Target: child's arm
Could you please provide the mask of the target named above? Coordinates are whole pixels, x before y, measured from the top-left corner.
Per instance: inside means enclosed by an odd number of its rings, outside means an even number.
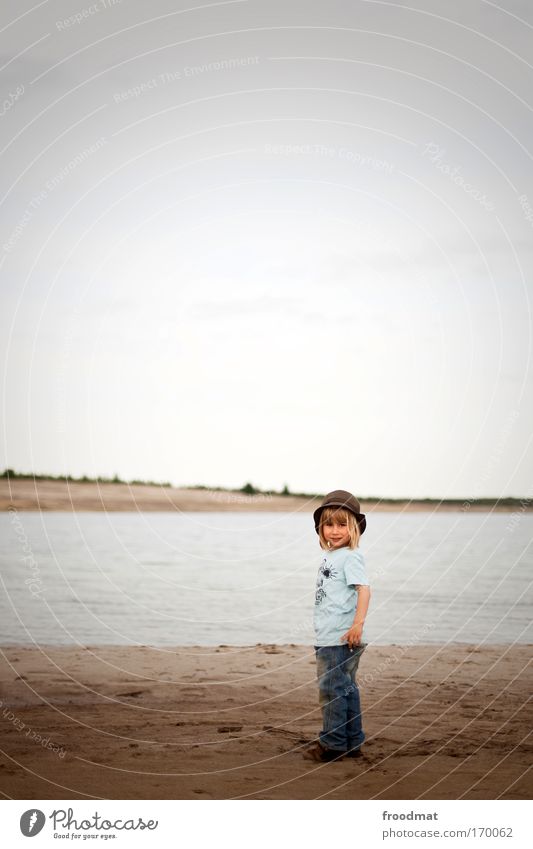
[[[347,640],[350,649],[355,645],[359,645],[361,641],[363,626],[367,613],[369,605],[371,592],[369,585],[359,585],[355,588],[358,590],[358,600],[353,624],[350,628],[341,638],[342,641]]]

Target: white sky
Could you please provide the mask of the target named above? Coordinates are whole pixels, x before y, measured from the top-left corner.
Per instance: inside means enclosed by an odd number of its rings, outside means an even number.
[[[242,485],[316,491],[344,487],[363,497],[465,497],[533,495],[531,336],[533,202],[531,105],[533,12],[529,2],[418,2],[327,2],[259,0],[215,4],[155,2],[33,4],[15,1],[1,4],[1,239],[0,243],[3,430],[0,465],[26,471],[163,479],[179,484]],[[237,58],[239,67],[200,67]]]

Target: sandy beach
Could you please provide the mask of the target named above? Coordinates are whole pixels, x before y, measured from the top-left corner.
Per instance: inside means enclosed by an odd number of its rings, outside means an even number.
[[[320,729],[313,648],[299,645],[161,649],[150,647],[8,647],[1,650],[0,683],[2,743],[0,761],[0,789],[6,798],[250,799],[496,799],[532,798],[531,772],[533,709],[530,702],[532,645],[476,647],[462,644],[450,646],[368,646],[360,663],[359,678],[367,739],[364,759],[320,765],[304,759],[301,754]]]
[[[298,512],[311,513],[320,503],[320,499],[312,499],[295,496],[268,495],[264,494],[249,495],[237,492],[143,485],[103,483],[89,483],[26,479],[9,479],[0,479],[0,510],[83,511],[209,511]],[[363,512],[426,511],[444,511],[485,512],[494,510],[504,512],[533,510],[533,502],[529,501],[512,507],[504,504],[489,507],[466,501],[458,504],[442,503],[426,503],[414,500],[392,502],[384,501],[365,502],[363,497],[361,504]]]

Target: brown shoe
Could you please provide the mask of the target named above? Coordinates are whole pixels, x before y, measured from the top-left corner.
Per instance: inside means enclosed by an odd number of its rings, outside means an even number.
[[[363,755],[360,748],[353,748],[355,749],[348,750],[346,753],[346,757],[349,758],[359,758],[363,757]]]
[[[308,749],[302,755],[307,759],[313,760],[317,762],[330,762],[342,759],[346,755],[345,751],[329,749],[324,748],[320,743],[316,743]]]

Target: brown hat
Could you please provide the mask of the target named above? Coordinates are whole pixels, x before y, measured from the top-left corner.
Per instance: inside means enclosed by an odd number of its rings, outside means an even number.
[[[348,492],[343,490],[335,490],[326,495],[321,504],[313,513],[316,532],[319,533],[319,525],[322,512],[326,507],[341,507],[351,512],[355,517],[361,534],[364,533],[366,526],[366,520],[365,515],[360,512],[360,504],[357,498]]]

